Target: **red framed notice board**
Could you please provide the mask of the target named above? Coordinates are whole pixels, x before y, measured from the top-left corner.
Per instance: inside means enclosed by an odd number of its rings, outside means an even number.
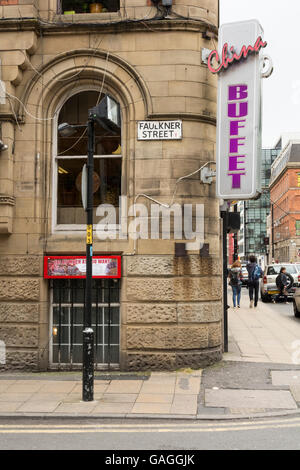
[[[44,279],[81,279],[86,277],[86,256],[44,256]],[[93,256],[93,278],[121,278],[121,256]]]

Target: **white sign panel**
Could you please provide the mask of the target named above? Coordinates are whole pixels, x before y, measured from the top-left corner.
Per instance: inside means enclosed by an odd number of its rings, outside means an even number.
[[[268,44],[262,40],[263,30],[257,20],[227,24],[221,27],[219,38],[221,50],[212,52],[209,58],[209,68],[214,73],[219,73],[218,96],[217,134],[217,196],[226,200],[244,200],[256,198],[261,191],[261,102],[261,50]],[[214,59],[219,59],[219,63],[213,68]]]
[[[178,140],[182,139],[182,120],[178,120],[174,121],[138,121],[138,140]]]

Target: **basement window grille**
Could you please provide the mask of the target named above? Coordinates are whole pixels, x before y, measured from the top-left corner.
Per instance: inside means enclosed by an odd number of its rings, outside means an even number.
[[[82,364],[82,338],[84,311],[85,287],[85,280],[68,279],[64,280],[58,279],[50,280],[51,296],[51,336],[50,361],[51,365],[66,365],[73,366]],[[94,331],[94,356],[95,368],[104,369],[119,365],[120,337],[120,279],[93,279],[92,302],[92,327]]]

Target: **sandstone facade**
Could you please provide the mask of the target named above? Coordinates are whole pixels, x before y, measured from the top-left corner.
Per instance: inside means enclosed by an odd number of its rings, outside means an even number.
[[[6,369],[25,369],[44,370],[49,367],[49,341],[51,318],[49,282],[43,278],[43,255],[85,254],[85,233],[56,231],[53,222],[53,147],[56,141],[55,117],[60,106],[76,90],[103,89],[120,103],[122,116],[122,192],[132,204],[141,193],[169,204],[179,177],[193,172],[206,163],[215,159],[216,79],[202,62],[202,48],[214,49],[214,43],[205,33],[209,31],[217,37],[218,12],[216,0],[176,0],[171,18],[157,18],[157,10],[149,0],[121,0],[119,12],[97,14],[57,15],[57,0],[16,0],[12,3],[0,0],[0,39],[1,77],[6,89],[6,100],[0,104],[1,139],[9,148],[1,152],[0,165],[0,340],[5,341],[7,349]],[[135,247],[133,240],[94,240],[94,252],[101,254],[122,254],[120,325],[120,369],[125,370],[152,369],[175,369],[181,367],[199,367],[220,360],[222,353],[222,297],[219,204],[215,196],[215,185],[201,185],[198,174],[178,184],[175,201],[179,204],[205,204],[205,243],[209,243],[209,258],[202,258],[199,251],[189,252],[187,257],[175,258],[175,240],[138,240]],[[137,141],[137,120],[164,120],[182,119],[184,138],[180,141]],[[140,197],[139,202],[150,203]]]

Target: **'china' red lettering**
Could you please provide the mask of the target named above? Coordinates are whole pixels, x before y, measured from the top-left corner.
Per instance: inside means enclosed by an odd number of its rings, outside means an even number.
[[[222,69],[226,70],[234,61],[239,62],[242,58],[247,59],[250,53],[255,53],[259,52],[261,48],[265,48],[268,43],[263,41],[260,35],[253,46],[250,45],[247,47],[244,45],[241,50],[240,54],[236,54],[233,47],[230,48],[232,55],[230,58],[228,55],[228,43],[225,43],[222,50],[222,60],[220,60],[219,54],[217,50],[211,52],[208,58],[208,66],[209,70],[213,73],[219,73]],[[216,69],[212,64],[214,59],[220,64]]]

